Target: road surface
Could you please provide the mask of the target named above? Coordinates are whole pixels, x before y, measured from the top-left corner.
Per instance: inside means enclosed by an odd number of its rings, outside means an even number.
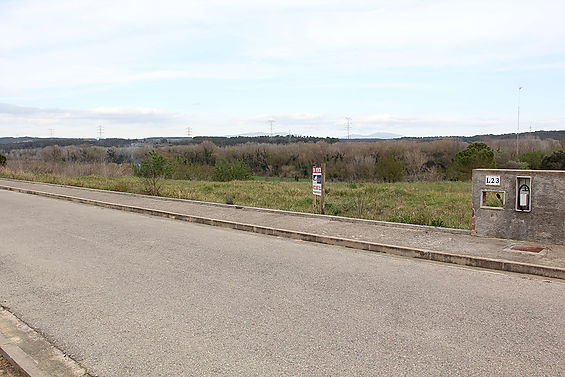
[[[376,254],[134,214],[0,190],[0,302],[97,376],[175,376],[242,375],[246,376],[319,375],[353,375],[462,376],[565,375],[565,284],[561,281],[488,271]]]

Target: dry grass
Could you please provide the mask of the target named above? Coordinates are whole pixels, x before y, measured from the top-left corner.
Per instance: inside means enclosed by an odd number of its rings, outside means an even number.
[[[443,182],[360,183],[350,183],[328,182],[326,190],[326,213],[332,215],[446,227],[469,229],[471,216],[471,184],[467,182]],[[164,180],[162,188],[162,196],[195,200],[224,203],[230,199],[236,204],[241,205],[304,212],[315,212],[309,181],[294,182],[277,180],[220,182],[173,180]],[[109,177],[91,175],[70,177],[51,174],[41,174],[4,169],[0,174],[4,177],[110,190],[137,193],[145,193],[142,179],[131,176]]]
[[[81,163],[44,161],[40,160],[7,160],[7,170],[13,172],[28,172],[34,175],[52,175],[74,177],[79,176],[98,175],[110,177],[115,177],[128,175],[132,175],[132,166],[129,164],[119,164],[103,162]]]

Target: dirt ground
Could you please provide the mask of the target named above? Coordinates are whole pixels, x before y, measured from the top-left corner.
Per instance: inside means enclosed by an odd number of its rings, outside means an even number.
[[[24,377],[24,375],[18,371],[14,369],[8,361],[0,355],[0,377]]]

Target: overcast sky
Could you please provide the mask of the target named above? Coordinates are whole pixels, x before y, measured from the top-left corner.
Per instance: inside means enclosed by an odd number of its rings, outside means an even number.
[[[269,131],[268,119],[275,119],[274,131],[307,135],[344,137],[344,117],[352,117],[352,134],[384,132],[412,136],[441,135],[466,135],[515,132],[517,125],[518,88],[522,86],[520,128],[538,130],[565,129],[565,0],[461,0],[347,0],[158,0],[86,0],[0,0],[0,136],[49,136],[51,128],[56,137],[96,137],[98,124],[104,127],[104,137],[185,136],[189,126],[193,135],[220,135]]]

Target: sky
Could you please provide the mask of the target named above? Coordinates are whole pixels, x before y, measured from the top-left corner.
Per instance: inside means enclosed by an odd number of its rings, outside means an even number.
[[[350,117],[352,134],[391,133],[406,136],[425,136],[495,134],[534,130],[564,130],[565,122],[565,1],[561,0],[347,0],[130,0],[0,0],[0,136],[71,137],[97,138],[100,125],[104,136],[129,138],[186,136],[188,126],[192,136],[269,133],[272,118],[274,133],[340,137],[346,136],[345,117]]]

